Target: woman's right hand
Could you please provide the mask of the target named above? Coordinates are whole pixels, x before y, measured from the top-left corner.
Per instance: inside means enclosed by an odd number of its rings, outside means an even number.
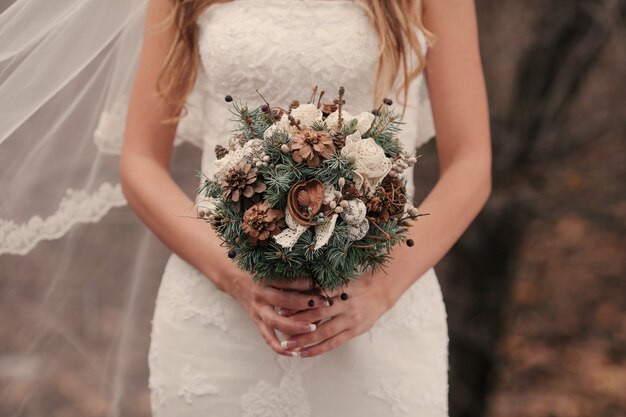
[[[231,261],[226,265],[222,265],[218,280],[220,289],[228,293],[244,307],[251,317],[265,341],[276,353],[287,356],[295,355],[287,350],[295,347],[285,342],[280,341],[275,332],[277,330],[286,335],[294,335],[310,333],[316,330],[316,323],[304,321],[294,318],[281,316],[281,311],[306,310],[328,307],[328,302],[325,298],[310,292],[309,280],[304,279],[295,281],[287,286],[289,291],[272,286],[254,282],[250,274],[238,269]]]

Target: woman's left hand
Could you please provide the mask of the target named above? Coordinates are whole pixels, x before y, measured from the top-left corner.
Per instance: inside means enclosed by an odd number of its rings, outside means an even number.
[[[390,284],[390,277],[383,273],[368,273],[351,282],[347,287],[337,289],[327,295],[333,299],[332,306],[321,308],[316,308],[300,311],[293,311],[283,310],[278,314],[309,322],[322,322],[315,331],[307,334],[293,335],[283,341],[283,347],[292,352],[294,356],[311,357],[322,354],[337,348],[352,338],[366,332],[373,326],[380,316],[392,307],[395,302],[389,290]],[[347,294],[347,299],[342,299],[342,293]]]

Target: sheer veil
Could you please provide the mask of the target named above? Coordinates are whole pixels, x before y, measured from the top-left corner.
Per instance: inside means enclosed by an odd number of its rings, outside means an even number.
[[[118,160],[122,142],[128,98],[140,50],[147,0],[18,0],[0,10],[0,416],[52,415],[85,416],[149,415],[146,381],[150,318],[166,251],[125,206],[118,178]],[[179,123],[177,142],[199,143],[197,90],[188,99],[189,114]]]
[[[127,207],[119,182],[118,165],[124,131],[127,105],[142,42],[147,0],[0,0],[0,416],[149,416],[148,361],[150,326],[156,295],[168,252]],[[185,190],[193,190],[197,184],[195,170],[199,167],[201,136],[202,77],[198,77],[198,84],[187,100],[188,114],[179,122],[172,171]],[[420,139],[421,144],[434,133],[430,112],[420,112]],[[419,103],[429,109],[426,87],[422,84]]]

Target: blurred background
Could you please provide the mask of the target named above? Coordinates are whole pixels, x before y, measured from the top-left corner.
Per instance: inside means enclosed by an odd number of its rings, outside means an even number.
[[[626,0],[477,0],[482,53],[491,109],[494,153],[494,192],[484,211],[437,269],[447,306],[450,332],[450,417],[616,417],[626,415],[626,259]],[[64,239],[40,243],[29,257],[0,256],[0,416],[149,416],[147,358],[150,323],[158,284],[168,252],[154,237],[136,232],[143,228],[128,208],[113,209],[99,225],[80,225]],[[436,145],[432,142],[425,147],[415,173],[418,202],[437,180]],[[178,147],[174,174],[191,194],[197,182],[188,167],[199,167],[199,151],[188,144]],[[150,256],[154,279],[128,280],[127,245],[139,246]],[[81,292],[81,284],[90,278],[79,273],[86,264],[100,269],[109,279],[95,283],[97,292]],[[65,274],[75,280],[75,289],[61,296],[55,294],[53,274]],[[119,240],[120,246],[98,250],[106,256],[93,258],[100,236]],[[45,360],[33,353],[33,343],[52,352]],[[75,254],[70,264],[57,264],[68,250]],[[0,12],[13,1],[0,0]],[[76,239],[79,234],[93,236],[87,241]],[[132,300],[115,296],[131,293]]]

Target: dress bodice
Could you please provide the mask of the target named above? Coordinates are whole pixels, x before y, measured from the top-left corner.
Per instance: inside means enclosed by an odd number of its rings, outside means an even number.
[[[334,98],[340,85],[346,88],[346,110],[353,114],[374,109],[373,95],[378,62],[379,38],[364,9],[353,0],[235,0],[210,6],[199,17],[199,47],[201,63],[198,82],[203,93],[203,147],[202,170],[207,174],[213,174],[214,146],[227,141],[232,127],[230,108],[224,101],[224,96],[228,94],[254,108],[263,103],[256,89],[272,104],[286,108],[293,99],[308,102],[314,86],[326,91],[328,102]],[[433,136],[432,120],[424,76],[411,83],[401,138],[407,150],[412,150]],[[427,45],[421,31],[419,35],[424,51]],[[390,97],[399,103],[393,93]]]

